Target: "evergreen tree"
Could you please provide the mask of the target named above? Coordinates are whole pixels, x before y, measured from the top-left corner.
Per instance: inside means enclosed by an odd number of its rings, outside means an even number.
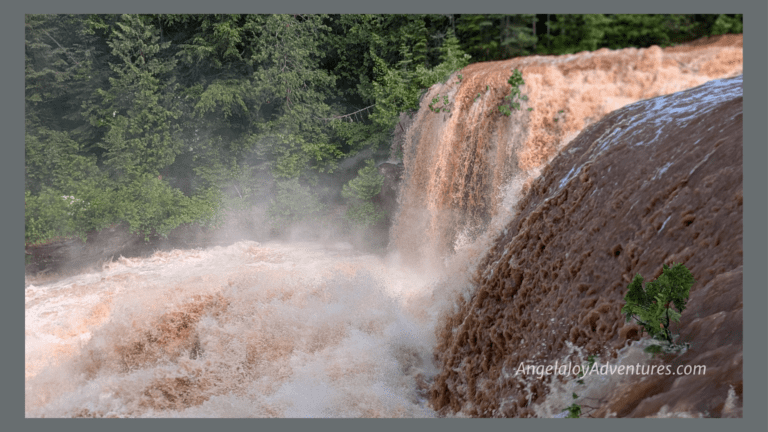
[[[173,122],[179,116],[176,107],[176,85],[174,77],[170,73],[174,69],[175,61],[172,57],[164,59],[159,56],[161,50],[169,48],[170,42],[160,43],[158,29],[145,17],[133,15],[122,15],[111,30],[108,44],[116,61],[109,63],[112,74],[109,79],[110,87],[96,91],[102,100],[98,106],[86,109],[92,124],[106,129],[102,145],[106,153],[106,163],[115,179],[135,178],[144,173],[156,175],[160,170],[173,162],[180,149],[180,143],[176,135],[177,127]]]
[[[525,14],[518,15],[461,15],[457,21],[457,32],[462,41],[462,48],[476,60],[496,60],[531,54],[538,39],[535,34],[532,26],[536,19],[535,15]]]

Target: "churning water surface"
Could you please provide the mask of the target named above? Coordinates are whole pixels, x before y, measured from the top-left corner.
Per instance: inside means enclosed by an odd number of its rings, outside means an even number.
[[[28,284],[25,290],[25,411],[27,417],[390,417],[434,417],[427,403],[428,380],[435,372],[431,354],[435,343],[434,328],[440,311],[466,282],[459,276],[441,278],[401,266],[395,256],[384,257],[362,254],[343,242],[336,245],[259,243],[243,241],[227,247],[159,252],[148,258],[120,259],[105,266],[101,272],[84,274],[47,284]]]

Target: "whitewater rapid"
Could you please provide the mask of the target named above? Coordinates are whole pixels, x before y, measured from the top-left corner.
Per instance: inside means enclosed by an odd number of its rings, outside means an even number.
[[[450,296],[469,284],[458,275],[447,278],[402,266],[395,256],[383,257],[360,253],[345,243],[326,245],[307,243],[282,244],[242,241],[227,247],[159,252],[148,258],[120,259],[104,266],[103,270],[44,284],[29,283],[25,290],[25,412],[27,417],[434,417],[427,403],[428,380],[436,373],[432,360],[435,323],[441,310],[451,303]]]

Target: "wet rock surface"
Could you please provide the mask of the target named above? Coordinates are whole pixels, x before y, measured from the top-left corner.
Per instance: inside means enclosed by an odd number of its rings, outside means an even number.
[[[382,184],[380,193],[373,197],[374,203],[378,204],[383,211],[388,215],[392,215],[396,212],[397,206],[397,194],[401,181],[404,168],[403,164],[395,164],[386,162],[378,165],[377,169],[384,179]],[[390,222],[390,218],[388,218],[388,226]]]
[[[469,416],[533,417],[532,405],[545,400],[548,377],[526,382],[514,378],[520,362],[548,365],[568,357],[570,343],[611,362],[618,350],[640,336],[637,325],[626,324],[620,312],[629,282],[639,272],[647,282],[659,276],[665,263],[684,263],[696,280],[680,323],[672,325],[672,333],[691,346],[684,354],[667,354],[653,361],[673,365],[706,365],[706,374],[632,376],[619,388],[613,388],[592,416],[645,417],[667,410],[716,417],[732,415],[724,409],[730,388],[740,403],[742,396],[742,263],[743,259],[742,76],[713,81],[689,90],[638,102],[620,109],[586,128],[552,160],[540,177],[530,184],[517,206],[517,214],[494,243],[476,271],[476,291],[468,301],[461,301],[458,312],[444,320],[435,355],[442,369],[431,386],[432,406],[444,413],[462,412]]]

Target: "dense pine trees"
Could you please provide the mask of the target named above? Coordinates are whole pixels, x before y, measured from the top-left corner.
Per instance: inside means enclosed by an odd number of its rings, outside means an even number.
[[[532,54],[556,54],[609,47],[664,45],[711,34],[742,32],[741,15],[26,15],[25,20],[25,176],[26,242],[42,242],[58,236],[77,236],[123,221],[143,236],[162,235],[182,223],[216,224],[224,209],[247,208],[247,204],[272,199],[272,214],[283,222],[296,220],[305,207],[279,201],[291,191],[310,196],[320,176],[338,175],[338,161],[367,149],[386,152],[400,112],[417,109],[420,96],[426,89],[472,61],[494,60]],[[341,185],[323,198],[345,203]],[[366,212],[365,223],[377,219]],[[321,208],[320,203],[313,203],[312,212]]]

